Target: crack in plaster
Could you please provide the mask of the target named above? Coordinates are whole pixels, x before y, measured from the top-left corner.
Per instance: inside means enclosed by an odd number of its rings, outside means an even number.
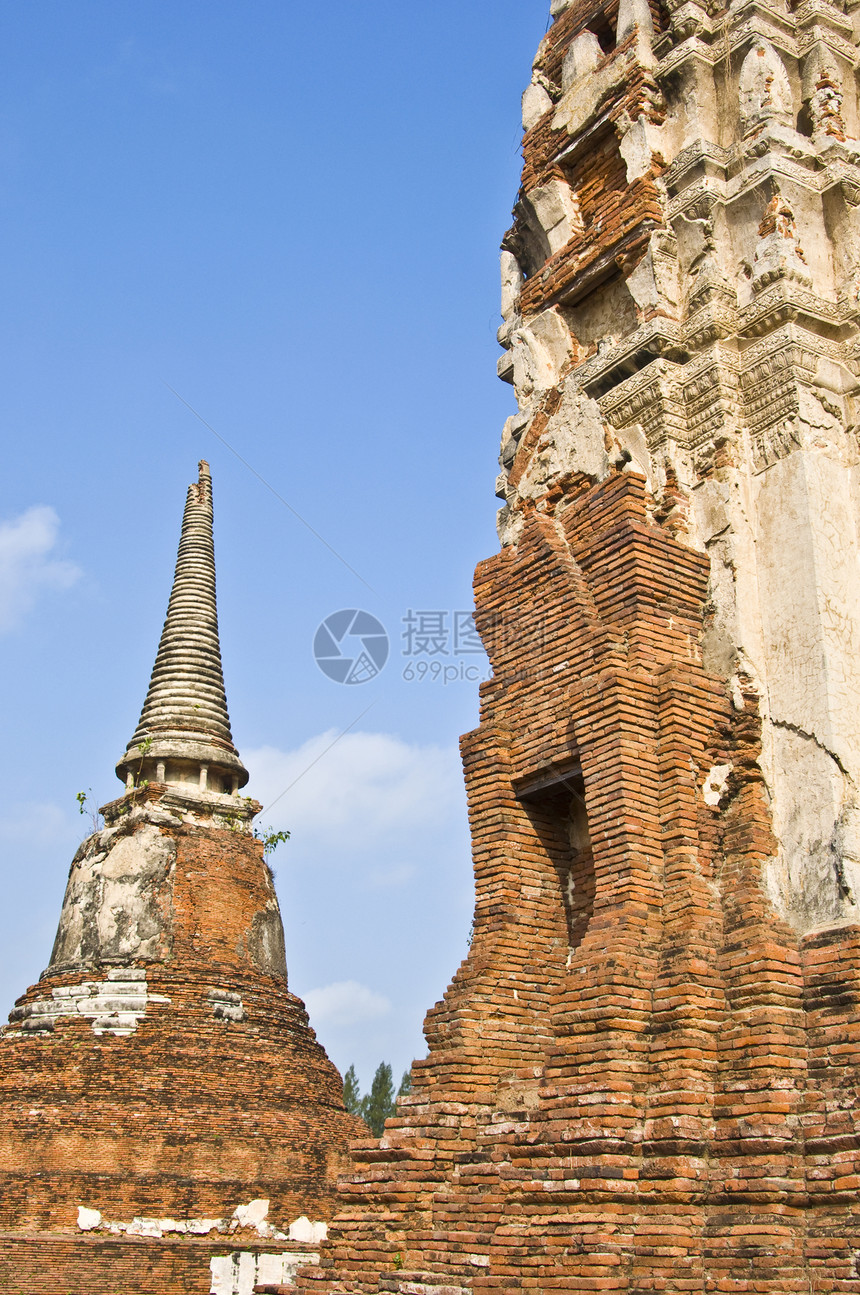
[[[845,767],[838,755],[833,751],[815,735],[788,721],[772,718],[771,723],[774,727],[789,731],[802,739],[811,742],[825,754],[833,760],[840,772],[853,787],[855,782],[850,773]]]

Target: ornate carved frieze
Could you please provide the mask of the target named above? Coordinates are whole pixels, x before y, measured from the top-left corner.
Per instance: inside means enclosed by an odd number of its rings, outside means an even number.
[[[682,365],[658,358],[636,374],[620,383],[598,400],[602,414],[611,425],[620,429],[639,424],[645,432],[649,449],[653,450],[663,445],[670,439],[684,443],[687,439],[687,423],[684,405],[682,381]]]
[[[503,266],[506,344],[551,316],[561,362],[536,385],[519,354],[511,367],[521,407],[503,434],[499,553],[476,572],[477,620],[493,664],[477,730],[462,741],[475,846],[476,903],[473,944],[445,997],[427,1016],[428,1059],[417,1066],[414,1097],[347,1183],[341,1236],[312,1282],[317,1295],[379,1291],[450,1292],[720,1290],[837,1295],[857,1281],[860,1119],[855,995],[860,965],[860,544],[858,540],[860,247],[856,7],[846,14],[826,0],[739,0],[728,7],[682,0],[656,5],[555,0],[537,67],[565,92],[551,110],[549,92],[533,81],[526,106],[545,113],[525,134],[523,186],[543,203],[546,235],[559,228],[555,167],[572,180],[583,228],[536,268]]]

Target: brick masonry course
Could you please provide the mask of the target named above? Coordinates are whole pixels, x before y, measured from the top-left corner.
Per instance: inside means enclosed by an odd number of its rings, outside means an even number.
[[[353,1144],[354,1170],[340,1181],[340,1208],[317,1268],[298,1277],[300,1291],[346,1295],[531,1291],[652,1292],[851,1292],[860,1280],[857,830],[860,670],[856,307],[858,132],[856,21],[835,5],[711,7],[557,0],[524,100],[523,183],[503,250],[502,377],[513,384],[518,406],[502,433],[498,553],[475,572],[476,619],[494,671],[482,688],[480,726],[462,739],[477,898],[471,950],[424,1024],[429,1050],[381,1140]]]

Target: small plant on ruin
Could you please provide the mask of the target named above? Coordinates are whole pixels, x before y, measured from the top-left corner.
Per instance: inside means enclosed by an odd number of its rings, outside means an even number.
[[[146,788],[149,784],[148,780],[142,778],[142,772],[145,759],[149,754],[153,744],[153,740],[152,736],[147,736],[138,745],[138,749],[140,757],[137,774],[133,783],[133,789],[136,790]]]
[[[263,856],[270,878],[274,881],[276,877],[276,872],[271,863],[271,856],[278,847],[290,839],[290,832],[283,830],[278,831],[270,827],[256,826],[253,830],[253,838],[263,843]]]
[[[91,807],[89,803],[89,796],[93,793],[91,788],[86,791],[78,791],[75,798],[79,807],[79,814],[88,816],[91,819],[93,832],[100,831],[103,826],[103,820],[102,816],[98,810]]]
[[[264,858],[268,859],[280,845],[286,843],[290,838],[290,832],[283,830],[278,831],[268,827],[256,826],[253,832],[254,838],[263,843]]]

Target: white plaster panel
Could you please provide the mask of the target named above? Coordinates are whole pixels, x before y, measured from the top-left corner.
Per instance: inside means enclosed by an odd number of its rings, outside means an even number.
[[[300,1267],[320,1262],[317,1253],[297,1253],[259,1254],[238,1251],[224,1256],[215,1256],[210,1261],[211,1282],[209,1295],[253,1295],[257,1285],[293,1285],[296,1273]]]
[[[522,97],[522,122],[524,131],[531,129],[552,106],[552,100],[544,87],[538,83],[532,82],[527,88]]]
[[[176,843],[152,824],[145,824],[132,833],[107,829],[91,837],[81,848],[72,865],[51,961],[51,966],[129,958],[152,958],[165,955],[170,946],[172,935],[168,886],[175,860]]]
[[[531,454],[527,469],[517,486],[521,497],[539,497],[553,480],[571,471],[580,471],[599,478],[605,476],[609,469],[606,440],[607,430],[596,402],[582,394],[571,382],[566,387],[558,410],[549,421],[539,444]]]
[[[53,988],[50,997],[29,1002],[14,1008],[10,1014],[10,1027],[29,1032],[50,1032],[61,1018],[81,1016],[89,1020],[94,1034],[125,1036],[135,1031],[150,1002],[169,1003],[168,997],[148,993],[145,971],[133,967],[108,971],[107,979]]]
[[[768,705],[774,720],[792,725],[813,736],[845,765],[860,773],[856,715],[860,712],[860,567],[855,509],[845,462],[825,451],[799,450],[771,466],[762,476],[758,503],[759,529],[757,548],[760,592],[768,671]]]

